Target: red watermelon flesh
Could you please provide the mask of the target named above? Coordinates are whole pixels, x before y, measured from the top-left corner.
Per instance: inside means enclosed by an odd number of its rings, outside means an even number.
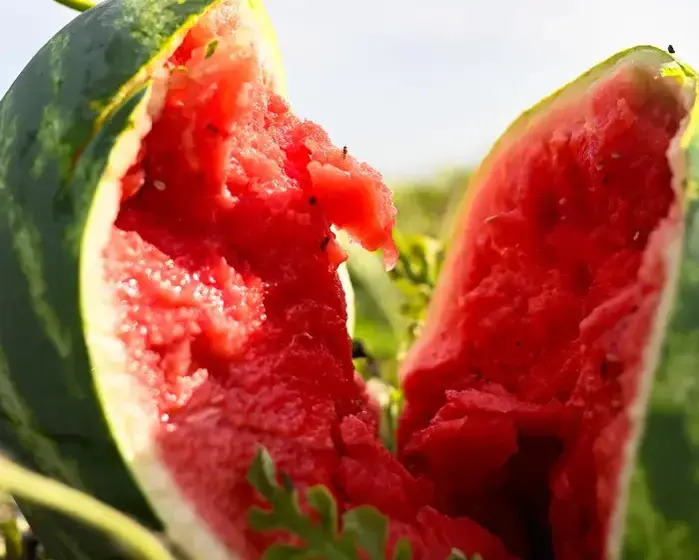
[[[631,406],[638,393],[643,356],[665,278],[668,239],[679,230],[678,214],[667,155],[668,147],[686,113],[675,84],[644,64],[629,63],[617,68],[612,75],[554,105],[507,135],[477,175],[421,337],[407,358],[402,371],[407,403],[399,432],[401,455],[412,472],[434,480],[437,506],[448,515],[468,515],[504,539],[511,553],[524,558],[570,560],[606,558],[606,543],[620,491],[620,476],[635,413]]]
[[[335,147],[319,127],[294,116],[285,101],[268,89],[254,52],[230,32],[238,23],[214,11],[192,30],[167,65],[169,73],[162,86],[163,106],[144,142],[138,159],[122,182],[122,202],[105,256],[107,277],[115,288],[120,323],[118,335],[127,350],[131,374],[150,389],[158,422],[153,437],[157,451],[181,491],[203,520],[232,552],[243,558],[256,558],[274,540],[286,535],[256,533],[248,529],[248,510],[258,499],[245,478],[259,443],[267,447],[277,467],[300,487],[320,483],[329,487],[342,508],[371,503],[396,520],[390,524],[392,543],[402,534],[412,539],[415,560],[446,557],[455,541],[468,553],[484,550],[495,560],[507,557],[500,540],[468,519],[449,519],[432,508],[432,484],[414,477],[379,444],[376,411],[353,367],[345,298],[336,270],[346,256],[336,242],[330,225],[342,228],[369,250],[382,249],[388,265],[397,257],[391,235],[395,214],[390,192],[376,171]],[[219,40],[212,55],[212,40]]]
[[[155,438],[163,461],[200,515],[231,548],[254,558],[261,540],[250,534],[244,539],[247,515],[254,494],[244,479],[259,442],[269,450],[278,466],[299,483],[323,483],[340,495],[335,478],[341,456],[340,423],[350,415],[375,430],[375,413],[353,370],[345,298],[336,270],[344,257],[329,226],[343,227],[368,249],[383,249],[387,262],[396,257],[391,235],[395,212],[389,192],[377,172],[334,147],[319,126],[297,119],[283,100],[265,87],[254,51],[240,43],[220,16],[207,18],[194,29],[170,61],[164,105],[144,143],[138,161],[123,180],[123,199],[106,254],[107,271],[120,302],[121,328],[119,334],[128,351],[134,375],[151,388],[161,423]],[[206,51],[214,38],[220,40],[213,55]]]

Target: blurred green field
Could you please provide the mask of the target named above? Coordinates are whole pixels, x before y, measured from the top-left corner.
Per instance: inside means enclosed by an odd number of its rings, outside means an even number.
[[[429,252],[439,251],[448,234],[456,211],[467,187],[471,172],[467,169],[454,169],[437,174],[432,178],[391,185],[398,214],[396,238],[401,254],[401,261],[395,272],[387,276],[380,255],[369,254],[358,248],[350,248],[349,268],[355,291],[357,320],[354,338],[361,340],[373,358],[389,368],[395,367],[395,359],[410,334],[406,332],[420,310],[414,307],[425,307],[420,300],[430,295],[413,279],[403,278],[405,265],[420,266],[420,252],[425,249]]]

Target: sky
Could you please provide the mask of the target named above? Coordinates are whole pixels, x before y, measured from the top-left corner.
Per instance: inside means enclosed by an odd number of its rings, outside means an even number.
[[[347,145],[352,154],[373,164],[390,180],[427,175],[446,167],[476,164],[487,152],[490,145],[518,114],[596,63],[622,49],[638,44],[652,44],[665,48],[671,43],[681,58],[699,67],[699,1],[677,0],[665,3],[647,0],[265,0],[281,45],[288,77],[290,101],[298,115],[322,124],[337,145]],[[76,14],[50,0],[0,0],[5,4],[0,22],[0,94],[4,93],[31,56]]]

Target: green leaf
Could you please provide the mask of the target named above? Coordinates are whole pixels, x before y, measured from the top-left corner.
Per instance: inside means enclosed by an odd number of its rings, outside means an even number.
[[[310,560],[314,558],[308,551],[292,545],[282,544],[274,544],[266,550],[261,560]]]
[[[310,488],[307,493],[307,498],[309,503],[319,514],[321,526],[329,533],[335,535],[337,532],[338,516],[337,505],[333,497],[327,488],[321,485],[317,485]]]
[[[248,482],[260,492],[267,500],[272,500],[275,495],[275,489],[279,487],[276,477],[275,467],[269,453],[261,446],[253,461],[250,469],[248,473]]]
[[[279,522],[277,516],[267,511],[255,507],[250,509],[249,516],[249,523],[254,530],[261,531],[265,531],[279,528]]]
[[[402,538],[397,541],[393,557],[393,560],[412,560],[412,550],[409,542],[406,538]]]
[[[346,531],[350,531],[356,535],[357,543],[363,550],[369,554],[370,560],[384,560],[386,552],[386,544],[388,528],[388,520],[375,508],[368,506],[360,506],[345,513],[343,517],[343,526]]]
[[[263,560],[387,560],[386,550],[388,537],[389,521],[379,510],[370,506],[360,506],[346,511],[342,517],[342,529],[338,531],[338,507],[334,497],[326,487],[318,485],[312,487],[305,493],[308,503],[318,516],[318,521],[312,513],[306,513],[300,509],[297,489],[293,489],[293,484],[280,485],[276,482],[274,465],[267,451],[261,448],[253,460],[248,475],[249,482],[267,499],[271,507],[269,511],[254,507],[249,512],[249,525],[256,531],[282,530],[304,542],[303,547],[280,543],[275,544],[265,551]],[[412,560],[411,544],[405,539],[400,539],[391,560]],[[456,556],[451,555],[448,560],[464,560],[463,556]]]

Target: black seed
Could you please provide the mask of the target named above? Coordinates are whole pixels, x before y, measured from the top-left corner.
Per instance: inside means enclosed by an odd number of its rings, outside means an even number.
[[[309,204],[312,205],[313,205],[317,204],[317,198],[315,196],[311,196],[309,199]]]
[[[323,251],[325,251],[330,241],[330,237],[329,236],[325,236],[322,240],[320,244],[320,249]]]
[[[670,54],[675,54],[675,50],[672,44],[668,45],[668,49],[667,49]]]
[[[207,123],[206,128],[210,131],[219,134],[223,134],[223,131],[215,125],[211,123]]]
[[[348,150],[347,146],[344,146],[343,149],[343,159],[347,158]]]

